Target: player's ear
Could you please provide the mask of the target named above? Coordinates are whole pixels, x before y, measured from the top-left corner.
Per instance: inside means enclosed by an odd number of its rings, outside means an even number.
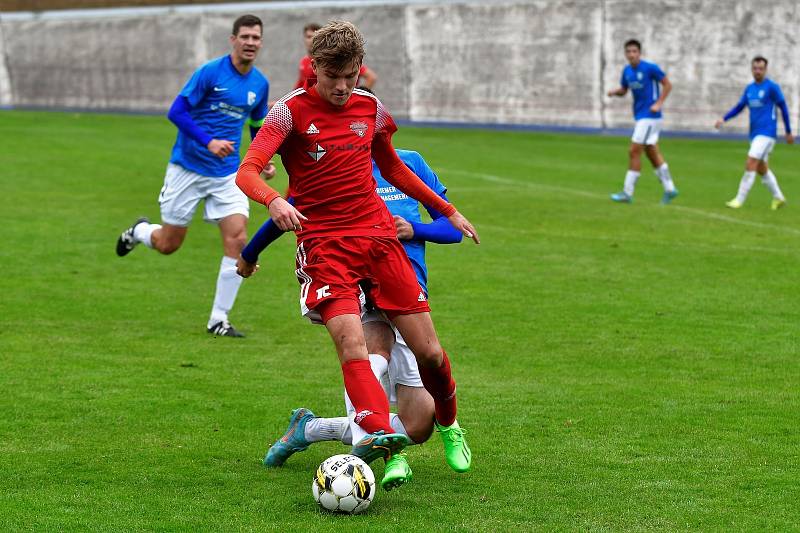
[[[236,40],[236,35],[231,34],[229,37],[229,41],[231,45],[235,45],[234,44]]]
[[[311,58],[311,66],[314,73],[317,74],[317,65],[314,58]]]

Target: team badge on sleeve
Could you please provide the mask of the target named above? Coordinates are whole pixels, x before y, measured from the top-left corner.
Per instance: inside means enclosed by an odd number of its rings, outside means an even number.
[[[364,137],[368,129],[368,125],[364,122],[360,121],[350,123],[350,129],[360,137]]]

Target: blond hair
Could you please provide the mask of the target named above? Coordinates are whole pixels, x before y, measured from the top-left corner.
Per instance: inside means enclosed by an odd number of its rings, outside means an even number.
[[[310,51],[310,56],[319,67],[326,68],[337,71],[347,68],[356,63],[360,65],[363,61],[364,51],[364,39],[362,34],[352,23],[345,21],[332,21],[315,32]]]

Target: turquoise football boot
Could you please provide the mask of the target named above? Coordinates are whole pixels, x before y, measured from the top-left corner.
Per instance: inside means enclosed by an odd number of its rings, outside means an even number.
[[[308,421],[316,417],[311,410],[304,408],[298,408],[293,411],[289,421],[289,425],[284,435],[273,444],[268,451],[263,461],[265,466],[272,467],[277,467],[282,466],[289,457],[296,452],[304,451],[310,444],[305,438],[305,427]]]

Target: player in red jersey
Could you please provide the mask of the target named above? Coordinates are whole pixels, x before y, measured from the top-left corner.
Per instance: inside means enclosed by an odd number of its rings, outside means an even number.
[[[320,24],[312,23],[304,25],[303,32],[303,38],[307,53],[299,62],[299,70],[298,79],[295,85],[295,89],[304,87],[307,79],[316,77],[312,66],[311,57],[311,46],[315,32],[321,28]],[[363,88],[372,89],[377,81],[377,76],[373,70],[362,64],[359,71],[357,86]]]
[[[398,158],[390,139],[397,128],[392,118],[374,95],[355,88],[363,55],[363,36],[350,22],[331,22],[315,34],[311,49],[312,65],[317,79],[281,98],[271,110],[238,170],[237,183],[249,197],[267,206],[274,222],[281,230],[297,232],[297,277],[301,284],[300,299],[302,314],[325,324],[334,342],[342,367],[345,387],[356,411],[355,422],[369,434],[353,447],[354,451],[368,462],[382,456],[387,461],[382,485],[387,491],[411,479],[411,471],[402,450],[407,443],[405,436],[394,433],[389,423],[389,403],[370,366],[360,315],[363,293],[391,319],[417,358],[423,384],[434,399],[436,420],[449,459],[461,463],[461,471],[468,470],[472,457],[456,418],[456,386],[451,374],[449,359],[439,343],[426,298],[397,236],[393,218],[375,190],[371,160],[375,161],[384,177],[402,192],[447,216],[454,227],[479,244],[479,238],[471,223],[450,204],[433,192]],[[259,174],[275,153],[279,153],[289,176],[289,193],[294,199],[294,207],[260,179]]]

